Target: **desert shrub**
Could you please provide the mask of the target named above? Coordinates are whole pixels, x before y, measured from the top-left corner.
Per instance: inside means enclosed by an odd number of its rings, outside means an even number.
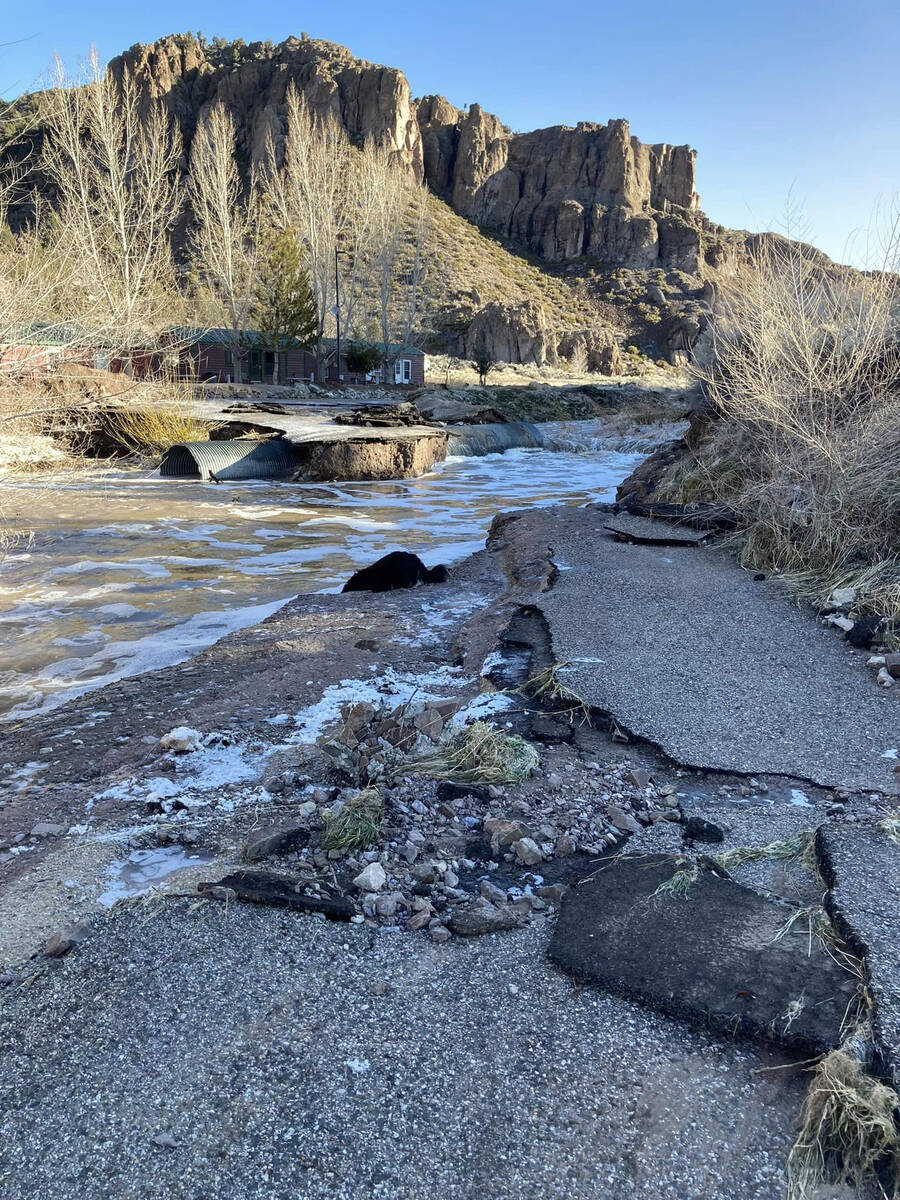
[[[689,461],[666,482],[665,491],[673,499],[713,498],[738,510],[742,521],[741,554],[747,566],[788,574],[809,596],[824,601],[836,586],[856,586],[862,607],[900,620],[900,366],[898,277],[889,271],[861,272],[836,266],[801,244],[766,238],[732,279],[721,283],[708,357],[692,369],[718,419]]]

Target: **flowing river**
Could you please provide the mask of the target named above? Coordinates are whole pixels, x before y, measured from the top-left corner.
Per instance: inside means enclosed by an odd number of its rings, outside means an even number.
[[[307,484],[261,481],[219,484],[163,479],[151,470],[100,469],[57,478],[45,476],[0,487],[0,507],[8,524],[31,531],[32,541],[13,549],[0,564],[0,720],[19,719],[47,709],[113,680],[183,661],[231,631],[256,623],[299,593],[337,590],[352,571],[393,549],[414,549],[429,563],[455,561],[481,548],[490,522],[497,512],[543,505],[613,499],[617,485],[647,453],[593,449],[586,429],[583,439],[568,432],[568,447],[583,441],[584,450],[519,449],[478,457],[455,457],[418,479],[377,483]]]

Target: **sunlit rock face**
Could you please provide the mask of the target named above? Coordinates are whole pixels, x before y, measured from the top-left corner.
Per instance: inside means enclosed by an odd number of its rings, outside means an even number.
[[[291,38],[280,44],[207,43],[191,35],[171,35],[151,45],[136,45],[110,63],[114,74],[131,73],[147,101],[162,99],[177,120],[188,146],[199,116],[217,101],[225,104],[236,122],[239,149],[246,164],[260,161],[270,137],[278,147],[284,132],[286,92],[294,83],[315,113],[337,117],[357,144],[369,139],[391,148],[400,162],[467,219],[552,263],[584,258],[635,268],[661,266],[696,273],[701,261],[701,233],[706,226],[695,190],[696,153],[687,146],[646,145],[631,135],[626,120],[552,127],[516,135],[476,103],[461,111],[440,96],[413,101],[406,76],[397,69],[364,62],[343,47],[319,40]]]

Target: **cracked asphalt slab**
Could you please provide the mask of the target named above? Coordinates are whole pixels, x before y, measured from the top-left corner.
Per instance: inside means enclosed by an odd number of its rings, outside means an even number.
[[[783,1195],[783,1168],[802,1098],[803,1075],[771,1052],[716,1039],[594,989],[578,989],[545,961],[548,925],[437,946],[423,939],[253,908],[171,900],[119,906],[70,957],[0,991],[0,1191],[7,1200],[177,1197],[182,1200],[423,1199],[439,1195],[450,1200],[592,1200],[653,1195],[661,1200],[768,1200]]]
[[[873,822],[859,824],[827,823],[818,828],[817,843],[831,886],[827,907],[840,928],[850,931],[855,950],[865,955],[869,986],[875,1002],[874,1016],[876,1031],[882,1043],[886,1068],[895,1086],[900,1083],[900,846]]]
[[[900,691],[877,688],[861,654],[854,654],[834,630],[824,627],[775,580],[757,581],[721,548],[641,546],[615,540],[604,528],[609,514],[593,506],[558,514],[525,514],[517,538],[527,542],[529,521],[550,542],[552,559],[566,563],[551,586],[534,599],[548,624],[561,681],[594,708],[609,713],[630,733],[655,744],[678,763],[703,769],[789,776],[825,787],[893,792],[897,786],[888,752],[900,744]]]

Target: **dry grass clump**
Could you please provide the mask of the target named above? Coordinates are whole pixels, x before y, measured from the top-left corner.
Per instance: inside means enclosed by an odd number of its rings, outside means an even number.
[[[836,586],[853,586],[860,595],[859,607],[900,622],[900,280],[896,273],[898,242],[895,229],[885,253],[886,270],[859,272],[833,265],[808,247],[774,238],[761,239],[740,271],[721,284],[708,357],[692,369],[718,418],[693,457],[666,482],[665,492],[670,499],[713,499],[737,510],[742,517],[742,559],[747,566],[790,575],[809,598],[824,602]]]
[[[676,870],[672,876],[662,882],[653,892],[651,896],[665,895],[684,900],[688,899],[691,888],[698,878],[699,866],[695,863],[689,866]]]
[[[439,746],[431,756],[408,762],[402,769],[406,773],[413,772],[458,783],[516,783],[528,776],[538,765],[539,757],[534,747],[518,736],[502,734],[486,722],[479,721],[465,727]]]
[[[366,848],[373,843],[380,834],[383,815],[383,803],[380,791],[376,788],[366,788],[347,800],[340,806],[322,813],[324,830],[322,845],[324,850],[357,850]]]
[[[892,810],[885,815],[879,822],[877,828],[883,834],[891,841],[900,846],[900,811],[896,810]]]
[[[895,1121],[900,1099],[895,1091],[865,1073],[859,1061],[842,1050],[834,1050],[823,1057],[817,1065],[804,1105],[801,1130],[788,1159],[788,1200],[804,1200],[817,1194],[820,1184],[860,1186],[875,1184],[878,1194],[895,1199],[900,1193],[900,1138]]]
[[[524,683],[519,690],[521,694],[544,705],[550,705],[561,715],[565,716],[570,724],[584,725],[590,721],[590,709],[583,697],[563,683],[559,677],[561,672],[570,664],[566,662],[553,664]]]
[[[143,457],[157,457],[174,444],[209,440],[210,424],[197,418],[179,404],[165,404],[159,406],[124,409],[111,415],[110,422],[113,433],[126,449]]]
[[[788,839],[777,840],[760,847],[737,846],[711,856],[714,862],[725,871],[730,872],[745,863],[762,860],[780,860],[799,859],[802,864],[812,871],[816,870],[814,851],[814,831],[802,831]]]

